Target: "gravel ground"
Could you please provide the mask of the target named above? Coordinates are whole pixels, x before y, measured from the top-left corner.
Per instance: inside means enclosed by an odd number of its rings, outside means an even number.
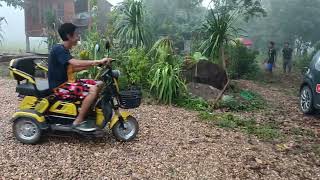
[[[109,137],[93,141],[76,137],[47,137],[40,145],[24,145],[16,141],[12,134],[11,128],[10,117],[16,110],[18,103],[14,88],[16,82],[6,79],[0,79],[0,160],[0,179],[112,179],[320,179],[320,173],[319,164],[312,163],[298,155],[290,155],[277,151],[271,143],[265,143],[241,133],[219,129],[198,120],[196,113],[176,108],[163,106],[150,106],[144,105],[133,111],[140,124],[140,133],[135,141],[128,143],[120,143]]]

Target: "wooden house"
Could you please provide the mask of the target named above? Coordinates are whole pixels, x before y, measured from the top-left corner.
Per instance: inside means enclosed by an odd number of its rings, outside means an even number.
[[[25,4],[24,8],[25,12],[25,26],[26,42],[27,46],[25,50],[30,51],[30,37],[45,37],[47,36],[45,31],[46,27],[46,15],[48,11],[53,12],[60,22],[71,22],[75,24],[79,27],[83,29],[90,27],[91,23],[91,9],[90,0],[25,0]],[[112,5],[106,0],[98,0],[98,22],[99,28],[106,29],[106,17],[107,13],[111,11]]]

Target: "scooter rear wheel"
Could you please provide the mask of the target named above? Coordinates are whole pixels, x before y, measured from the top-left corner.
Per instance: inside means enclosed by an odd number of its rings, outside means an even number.
[[[35,144],[40,140],[41,136],[41,130],[35,121],[35,120],[32,119],[27,117],[23,117],[14,121],[13,126],[13,132],[16,138],[21,142],[25,144]]]
[[[130,116],[129,116],[123,124],[119,121],[116,123],[112,129],[113,134],[118,141],[128,142],[134,139],[138,133],[139,129],[139,126],[137,121],[134,117]]]

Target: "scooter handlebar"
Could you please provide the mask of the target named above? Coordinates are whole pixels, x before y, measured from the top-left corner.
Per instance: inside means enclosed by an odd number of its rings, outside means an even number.
[[[116,59],[112,59],[110,63],[111,64],[101,64],[97,66],[101,67],[106,66],[106,67],[111,66],[112,63],[118,61]]]

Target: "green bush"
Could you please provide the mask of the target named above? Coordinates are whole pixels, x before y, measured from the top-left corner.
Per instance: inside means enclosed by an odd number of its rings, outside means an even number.
[[[249,49],[240,43],[236,43],[235,45],[230,47],[228,51],[229,57],[230,57],[228,67],[227,67],[230,77],[234,79],[244,78],[251,79],[255,78],[258,74],[260,70],[260,69],[257,62],[256,63],[256,58],[258,54],[257,52],[250,49]]]
[[[150,67],[149,60],[145,53],[144,49],[138,49],[132,48],[127,51],[127,52],[123,54],[122,59],[119,61],[122,71],[126,77],[129,86],[137,86],[141,87],[146,85],[147,83],[147,78]]]
[[[295,62],[294,60],[295,66],[300,72],[303,72],[305,67],[309,67],[309,65],[312,59],[312,57],[308,55],[303,55],[305,56],[300,56],[296,57]]]

